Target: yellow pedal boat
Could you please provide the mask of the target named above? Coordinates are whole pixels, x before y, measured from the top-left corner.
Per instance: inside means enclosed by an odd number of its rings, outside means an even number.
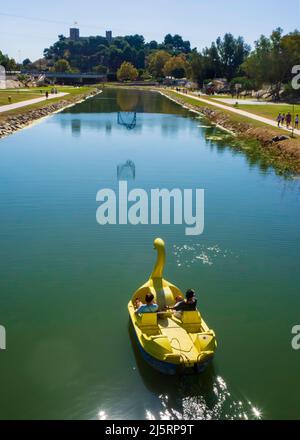
[[[171,311],[164,311],[166,306],[171,307],[176,304],[176,297],[185,295],[176,286],[163,279],[163,273],[166,257],[164,240],[158,238],[154,242],[154,247],[157,251],[157,260],[153,271],[149,280],[139,289],[134,294],[128,305],[128,309],[138,346],[143,357],[151,366],[163,373],[171,375],[192,372],[201,373],[213,358],[217,345],[214,331],[210,329],[204,321],[199,311],[186,311],[177,316]],[[152,293],[159,308],[158,313],[146,313],[139,316],[135,311],[134,302],[139,298],[144,302],[147,293]]]

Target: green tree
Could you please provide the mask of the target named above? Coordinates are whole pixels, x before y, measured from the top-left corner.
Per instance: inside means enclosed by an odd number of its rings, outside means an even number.
[[[137,69],[131,63],[124,61],[120,67],[117,72],[117,77],[119,81],[124,81],[128,80],[135,81],[138,77],[139,74]]]
[[[112,72],[116,72],[119,68],[124,60],[123,53],[123,51],[114,45],[113,45],[109,47],[108,52],[108,64],[109,68]]]
[[[158,45],[157,41],[153,40],[148,44],[148,46],[151,51],[156,50],[158,50]]]
[[[220,36],[215,43],[212,43],[211,47],[204,50],[204,54],[208,59],[208,63],[213,71],[211,77],[224,77],[230,80],[239,74],[240,67],[250,52],[250,45],[249,47],[241,36],[235,38],[232,34],[228,33],[223,36],[223,40]]]
[[[291,80],[291,73],[293,65],[300,64],[300,35],[298,31],[292,33],[284,36],[281,28],[274,30],[269,38],[265,36],[261,36],[259,40],[255,42],[255,49],[244,63],[242,67],[248,77],[254,81],[256,88],[260,87],[264,84],[269,84],[271,87],[271,94],[275,100],[279,100],[283,84]]]
[[[97,66],[101,65],[106,66],[110,73],[115,73],[124,61],[130,62],[138,69],[145,69],[149,58],[154,52],[161,51],[168,53],[170,55],[177,55],[190,52],[190,43],[183,40],[181,36],[177,35],[170,35],[168,39],[160,44],[154,40],[149,43],[145,43],[144,36],[135,34],[136,35],[128,35],[115,37],[112,43],[108,43],[107,39],[101,36],[93,36],[86,38],[81,38],[76,42],[60,34],[58,41],[44,50],[44,56],[49,67],[52,67],[58,61],[62,59],[68,61],[72,69],[76,68],[83,72],[91,71]],[[158,76],[162,76],[163,65],[159,67],[158,64],[156,71]]]
[[[9,58],[9,56],[8,55],[4,55],[0,50],[0,65],[1,65],[8,71],[13,71],[18,69],[18,66],[16,62],[13,58]]]
[[[126,40],[129,45],[137,51],[141,50],[144,48],[145,42],[144,37],[141,35],[137,35],[138,34],[134,35],[126,36],[123,38]]]
[[[98,66],[94,66],[92,70],[93,70],[93,72],[100,74],[106,74],[107,72],[107,67],[103,65],[96,65]]]
[[[211,73],[209,69],[209,62],[208,58],[203,55],[198,53],[197,50],[193,50],[188,57],[188,63],[186,71],[188,78],[197,83],[201,87],[202,87],[204,80],[211,77]]]
[[[54,68],[55,72],[60,72],[64,73],[70,71],[71,69],[71,67],[68,61],[64,59],[60,59],[54,64]]]
[[[147,62],[149,72],[156,78],[160,78],[164,76],[164,67],[167,62],[171,57],[171,55],[167,52],[162,50],[158,50],[149,55]]]
[[[174,56],[168,59],[164,66],[163,71],[164,75],[167,76],[171,76],[177,78],[182,78],[186,76],[187,68],[188,70],[188,65],[186,60],[184,56],[180,55],[176,56]]]
[[[22,63],[22,64],[24,67],[28,67],[31,63],[31,60],[28,58],[26,58]]]
[[[183,53],[188,53],[191,51],[190,42],[188,41],[183,41],[183,39],[180,35],[176,34],[173,37],[171,34],[167,34],[164,39],[164,43],[165,49],[172,53],[176,54]]]
[[[240,93],[242,91],[249,91],[254,89],[254,85],[253,81],[248,78],[244,76],[242,77],[237,77],[232,79],[230,83],[230,87],[233,93],[236,89],[236,85],[239,84],[241,87]]]

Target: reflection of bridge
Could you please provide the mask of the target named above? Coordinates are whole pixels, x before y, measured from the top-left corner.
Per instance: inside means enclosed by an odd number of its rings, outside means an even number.
[[[129,130],[134,129],[136,126],[137,119],[136,112],[118,112],[118,124],[124,126]]]

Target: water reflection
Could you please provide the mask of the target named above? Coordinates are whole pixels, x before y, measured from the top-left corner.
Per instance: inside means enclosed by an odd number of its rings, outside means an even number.
[[[136,112],[118,112],[117,123],[122,126],[124,126],[129,130],[135,129],[137,120],[137,116]]]
[[[72,119],[71,121],[71,125],[72,135],[75,137],[80,137],[81,131],[81,120],[79,119]]]
[[[132,90],[128,90],[124,89],[123,91],[119,90],[117,94],[117,103],[119,107],[122,112],[132,112],[137,109],[139,103],[141,99],[141,95],[136,93],[132,93]]]
[[[122,164],[119,164],[117,167],[117,176],[118,180],[127,180],[125,181],[131,180],[135,180],[136,172],[136,168],[134,162],[130,160],[127,160],[126,163]]]
[[[269,152],[260,145],[259,141],[252,139],[239,139],[229,133],[225,132],[218,127],[213,125],[209,126],[203,125],[198,127],[204,129],[205,140],[207,145],[213,150],[216,149],[218,154],[222,154],[229,148],[231,149],[233,155],[243,155],[246,159],[250,169],[258,166],[260,170],[263,174],[266,174],[275,167],[275,173],[287,178],[291,178],[291,173],[286,171],[285,165],[281,163],[281,159],[277,160],[270,156]]]
[[[109,120],[107,123],[106,121],[105,127],[105,131],[107,135],[110,135],[112,131],[112,124]]]
[[[238,399],[232,396],[224,379],[216,373],[213,364],[208,367],[205,372],[200,375],[164,376],[160,373],[156,371],[145,362],[141,356],[135,340],[131,323],[129,323],[128,328],[136,362],[140,375],[145,385],[151,394],[155,395],[157,399],[157,404],[155,409],[151,408],[146,410],[145,418],[149,420],[201,420],[242,419],[246,420],[251,419],[258,419],[262,418],[261,411],[244,399]]]
[[[188,117],[189,112],[170,100],[162,98],[160,94],[156,92],[146,91],[142,91],[131,89],[109,89],[107,88],[103,94],[87,100],[78,105],[66,109],[62,114],[67,113],[71,114],[86,113],[107,113],[126,112],[149,113],[170,114]]]
[[[192,119],[188,125],[186,120],[182,118],[174,119],[173,116],[165,115],[162,120],[154,115],[149,114],[130,112],[132,113],[115,112],[117,113],[91,113],[83,115],[79,118],[74,118],[74,115],[65,113],[47,122],[50,124],[59,123],[62,130],[70,130],[73,137],[78,137],[86,135],[90,135],[92,131],[103,133],[110,135],[114,131],[124,131],[124,127],[138,135],[142,134],[143,130],[151,127],[151,130],[159,129],[164,137],[175,138],[181,130],[186,130],[187,134],[193,131],[197,131],[197,127],[194,125]]]
[[[121,113],[122,118],[117,117],[121,125],[131,129],[136,127],[135,117],[130,119],[129,114],[145,113],[168,114],[177,115],[182,117],[196,118],[188,110],[183,108],[174,102],[167,99],[163,99],[159,93],[152,91],[143,91],[131,89],[106,89],[103,94],[87,100],[79,105],[66,109],[64,113],[72,114],[81,113],[93,113],[98,114]],[[232,149],[232,154],[243,154],[247,161],[250,169],[258,166],[263,175],[267,173],[275,166],[277,173],[286,177],[290,177],[290,173],[286,173],[286,166],[270,156],[267,149],[263,149],[257,141],[253,140],[242,140],[236,138],[212,124],[203,117],[196,119],[202,119],[198,126],[205,136],[207,146],[221,154],[228,148]],[[161,127],[163,134],[173,136],[179,128],[179,124],[172,127],[165,121],[161,121]],[[78,136],[78,132],[75,127],[73,134]],[[106,126],[106,132],[110,132],[111,126],[108,130]],[[124,115],[128,112],[128,117]]]

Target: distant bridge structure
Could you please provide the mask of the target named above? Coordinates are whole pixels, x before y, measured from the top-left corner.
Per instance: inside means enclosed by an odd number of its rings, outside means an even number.
[[[73,73],[61,72],[37,71],[23,70],[19,73],[29,75],[37,79],[43,77],[49,80],[55,80],[56,82],[79,83],[92,83],[107,82],[107,75],[103,74],[91,73]]]

